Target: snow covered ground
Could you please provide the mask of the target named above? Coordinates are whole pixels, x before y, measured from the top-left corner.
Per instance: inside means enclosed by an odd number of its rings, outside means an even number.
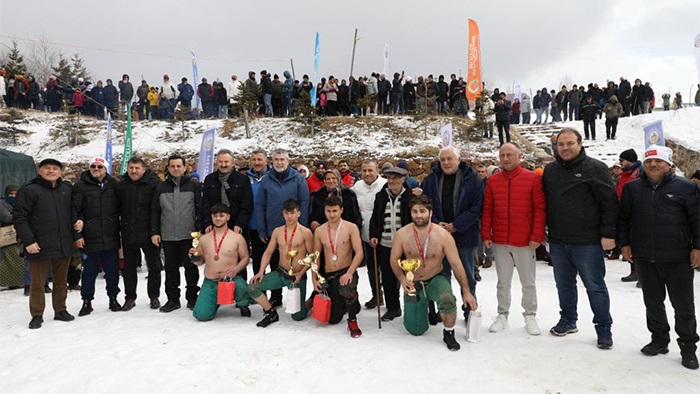
[[[432,117],[423,122],[409,116],[370,116],[358,118],[325,118],[324,123],[331,131],[317,127],[315,136],[310,135],[308,126],[287,118],[259,118],[250,122],[252,138],[246,138],[245,127],[240,119],[229,123],[216,119],[208,119],[185,122],[184,133],[181,123],[172,123],[161,121],[136,121],[132,123],[133,151],[142,154],[149,154],[153,157],[166,157],[176,151],[195,155],[199,153],[203,131],[216,127],[215,151],[225,148],[246,156],[256,148],[262,148],[268,151],[278,148],[288,149],[292,158],[299,157],[311,160],[316,157],[355,157],[392,158],[421,157],[424,150],[430,152],[429,157],[435,157],[442,140],[439,128],[449,122],[450,118]],[[15,128],[23,132],[17,134],[17,143],[11,138],[4,139],[3,148],[33,156],[38,161],[50,155],[59,160],[69,163],[84,162],[95,156],[101,156],[105,154],[106,121],[98,121],[91,117],[81,117],[81,139],[85,141],[74,147],[71,131],[76,125],[67,126],[66,116],[34,111],[27,111],[24,120],[11,125],[0,121],[0,131]],[[125,122],[115,120],[113,128],[113,158],[120,158],[124,148]],[[468,150],[482,152],[480,156],[492,158],[496,156],[497,140],[469,142]],[[455,119],[455,141],[465,130],[462,119]]]
[[[497,334],[487,332],[496,311],[496,269],[483,269],[477,292],[484,315],[480,343],[467,343],[464,320],[458,320],[457,331],[462,350],[450,353],[442,342],[441,326],[433,327],[421,337],[413,337],[403,329],[401,317],[378,328],[376,310],[363,310],[358,317],[363,336],[352,339],[343,323],[336,326],[323,326],[311,317],[296,323],[287,314],[280,312],[280,321],[264,329],[254,326],[262,317],[260,306],[252,306],[253,318],[242,318],[234,307],[221,307],[215,321],[197,322],[184,307],[167,315],[147,308],[145,272],[140,274],[137,307],[129,312],[109,312],[102,282],[99,278],[93,314],[68,323],[54,321],[48,296],[44,327],[29,331],[28,300],[20,290],[0,292],[0,384],[2,393],[65,393],[216,392],[223,389],[251,393],[396,392],[437,393],[463,392],[494,393],[588,393],[695,392],[699,381],[698,372],[682,368],[675,339],[670,345],[670,354],[653,357],[642,356],[639,349],[648,342],[641,291],[632,283],[622,283],[619,278],[629,273],[627,262],[607,262],[613,324],[614,349],[606,351],[595,348],[596,335],[584,289],[579,290],[579,332],[562,338],[550,335],[547,330],[558,321],[558,301],[551,267],[537,263],[540,336],[527,336],[521,315],[519,281],[515,276],[509,329]],[[371,296],[364,267],[360,269],[360,293],[363,304]],[[68,310],[76,316],[81,304],[79,292],[68,294]],[[696,294],[700,293],[700,280],[695,282]]]

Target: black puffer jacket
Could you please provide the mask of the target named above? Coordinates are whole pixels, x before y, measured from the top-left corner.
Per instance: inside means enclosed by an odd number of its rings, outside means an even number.
[[[117,180],[107,174],[101,183],[91,176],[90,171],[84,171],[81,175],[80,180],[73,186],[71,214],[71,223],[81,219],[84,224],[80,236],[86,240],[83,251],[87,253],[104,250],[116,249],[120,248],[120,237],[119,206],[116,193]]]
[[[698,206],[699,198],[698,188],[686,179],[677,177],[673,174],[667,174],[658,186],[650,182],[644,172],[639,178],[626,184],[623,189],[617,239],[620,246],[631,246],[635,260],[664,263],[669,262],[690,263],[690,248],[700,249],[700,219]]]
[[[370,238],[376,238],[381,241],[385,223],[384,213],[385,215],[386,206],[389,201],[389,191],[388,186],[386,183],[381,190],[375,195],[374,206],[373,212],[370,220],[369,231]],[[405,189],[401,196],[401,203],[400,207],[401,225],[404,226],[412,222],[411,212],[409,206],[409,202],[413,195],[412,190],[408,185],[404,184]]]
[[[547,205],[547,223],[549,231],[549,239],[556,242],[580,245],[590,245],[599,244],[601,237],[610,238],[615,238],[619,206],[615,187],[606,165],[600,161],[587,156],[583,147],[578,157],[568,162],[563,161],[560,156],[556,156],[556,161],[550,164],[544,169],[543,182]]]
[[[72,222],[70,217],[71,201],[71,186],[63,182],[59,179],[55,187],[41,177],[37,177],[20,188],[14,208],[13,215],[15,228],[23,245],[27,246],[36,242],[41,249],[39,253],[25,255],[31,260],[37,260],[69,256],[74,253],[70,244],[79,237],[72,229]]]
[[[117,184],[116,190],[120,211],[122,243],[124,247],[135,248],[145,246],[151,243],[150,224],[150,218],[152,201],[155,187],[161,181],[149,168],[139,181],[132,181],[127,175]]]
[[[246,230],[253,212],[253,207],[254,203],[252,189],[250,182],[247,176],[243,175],[236,171],[232,170],[227,182],[229,186],[226,192],[228,198],[231,218],[228,224],[232,230],[235,225]],[[201,218],[202,226],[202,230],[212,224],[211,213],[212,206],[221,202],[221,182],[219,178],[220,173],[216,171],[205,177],[202,187]]]

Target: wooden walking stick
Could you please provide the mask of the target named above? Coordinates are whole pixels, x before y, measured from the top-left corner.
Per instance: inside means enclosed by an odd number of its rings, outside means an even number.
[[[377,258],[377,252],[376,245],[373,246],[374,266],[375,270],[374,274],[375,278],[375,300],[377,308],[378,324],[378,328],[381,329],[381,319],[380,315],[381,315],[380,309],[381,309],[379,297],[380,297],[379,280],[379,274],[378,270],[379,270]]]

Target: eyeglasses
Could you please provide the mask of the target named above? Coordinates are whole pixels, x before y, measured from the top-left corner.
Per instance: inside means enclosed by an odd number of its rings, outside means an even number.
[[[101,165],[90,165],[90,168],[93,169],[104,169],[105,167]]]

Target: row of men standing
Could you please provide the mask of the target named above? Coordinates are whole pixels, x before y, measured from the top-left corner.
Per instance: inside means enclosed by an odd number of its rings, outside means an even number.
[[[180,308],[180,265],[185,265],[187,306],[194,307],[198,291],[199,270],[189,261],[190,232],[202,228],[209,231],[207,207],[220,202],[231,207],[230,229],[241,233],[248,227],[255,272],[266,243],[273,229],[284,224],[281,207],[287,198],[297,198],[301,207],[301,224],[308,225],[309,191],[304,177],[289,166],[289,157],[284,150],[273,151],[271,169],[264,151],[253,152],[248,178],[234,170],[233,153],[223,149],[217,156],[218,170],[205,178],[202,190],[185,175],[185,160],[178,155],[168,158],[168,177],[162,182],[144,177],[148,170],[140,159],[130,160],[128,176],[119,184],[107,174],[104,159],[94,159],[72,191],[60,181],[61,163],[51,158],[40,162],[38,178],[20,190],[15,215],[17,230],[33,263],[30,308],[33,317],[30,327],[38,329],[43,321],[43,286],[47,265],[54,265],[55,276],[62,277],[64,263],[57,258],[69,255],[71,240],[84,249],[83,306],[80,314],[90,314],[98,260],[105,271],[111,310],[124,309],[117,303],[118,277],[119,216],[121,216],[125,249],[136,249],[136,253],[125,252],[125,286],[127,295],[126,306],[135,304],[135,279],[127,279],[135,270],[138,248],[164,247],[168,303],[159,309],[165,313]],[[551,252],[559,297],[561,321],[549,331],[558,336],[576,333],[576,275],[580,275],[589,294],[600,349],[612,348],[610,305],[604,274],[603,249],[613,249],[616,236],[624,253],[653,264],[645,267],[646,276],[658,278],[655,289],[644,290],[652,342],[641,351],[646,354],[667,352],[668,325],[659,313],[658,300],[668,286],[674,308],[680,309],[676,323],[684,366],[697,368],[696,347],[697,337],[692,296],[692,270],[689,265],[700,266],[697,188],[674,184],[671,204],[661,204],[680,218],[681,231],[664,233],[683,235],[683,239],[669,239],[650,250],[635,213],[648,214],[643,206],[623,199],[621,230],[617,232],[619,205],[606,165],[585,155],[580,132],[565,128],[557,138],[558,159],[546,169],[543,176]],[[458,149],[449,147],[440,151],[439,162],[423,183],[421,191],[431,198],[435,210],[431,220],[453,234],[473,293],[476,286],[473,271],[473,248],[477,246],[484,191],[483,184],[460,158]],[[397,169],[387,175],[387,184],[380,187],[376,161],[363,164],[363,179],[353,187],[363,194],[361,213],[366,219],[372,194],[372,216],[361,223],[363,239],[368,246],[388,247],[395,231],[410,221],[403,208],[407,203],[406,173]],[[534,250],[543,239],[542,225],[541,203],[532,199],[524,202],[533,208],[522,215],[506,215],[506,240],[499,239],[496,223],[481,229],[484,242],[529,248],[526,259],[534,265]],[[649,160],[653,189],[670,184],[661,164],[670,162],[670,153],[660,148],[646,152],[645,163]],[[389,271],[383,275],[387,306],[395,315],[384,316],[388,321],[397,316],[398,290]],[[680,282],[669,280],[667,269],[654,264],[669,260],[686,265],[690,280]],[[506,180],[517,175],[518,152],[507,152],[513,145],[508,143],[500,154]],[[53,298],[57,321],[73,319],[65,310],[65,284],[56,287]],[[510,292],[499,295],[499,323],[506,328]],[[519,264],[518,254],[507,248],[495,264]],[[508,242],[513,231],[527,232],[528,246]],[[511,205],[497,206],[494,201],[504,201],[491,195],[489,210],[510,213]],[[672,242],[688,252],[686,257],[663,248]],[[146,252],[150,278],[161,276]],[[136,227],[149,237],[130,243]],[[144,184],[144,193],[123,190],[138,183]],[[536,305],[524,304],[526,319],[536,311]],[[677,292],[690,286],[691,302]],[[149,219],[149,226],[136,226],[137,220]],[[150,214],[137,213],[136,206],[150,210]],[[281,299],[272,294],[271,303],[281,304]],[[157,308],[157,297],[151,297],[151,308]],[[488,220],[494,221],[500,217],[494,213]],[[61,203],[60,209],[46,209]]]

